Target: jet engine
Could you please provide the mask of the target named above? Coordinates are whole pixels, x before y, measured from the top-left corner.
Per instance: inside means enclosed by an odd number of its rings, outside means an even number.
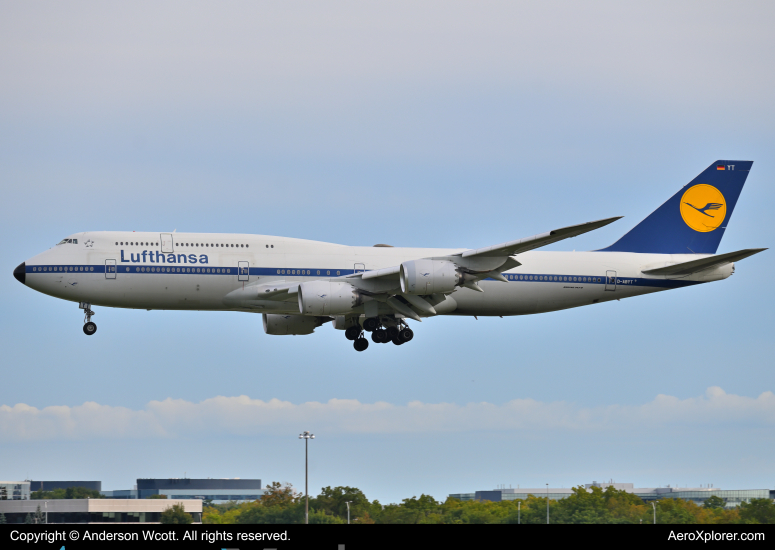
[[[299,284],[298,295],[299,312],[308,315],[331,315],[347,313],[360,304],[360,296],[356,288],[348,283],[324,281],[310,281]]]
[[[304,335],[313,333],[315,328],[319,327],[330,319],[322,319],[315,317],[296,315],[269,314],[263,313],[263,327],[266,334],[273,335]]]
[[[435,293],[441,293],[450,292],[463,282],[463,276],[452,262],[441,260],[434,260],[422,259],[403,262],[400,267],[400,282],[402,291],[406,294],[419,295],[429,295]]]

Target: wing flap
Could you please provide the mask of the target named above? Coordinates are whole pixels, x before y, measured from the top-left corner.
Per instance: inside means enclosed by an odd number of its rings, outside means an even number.
[[[669,266],[645,270],[641,272],[650,275],[672,276],[685,275],[689,275],[729,263],[741,260],[768,249],[764,248],[758,249],[747,249],[724,254],[710,256],[696,260],[674,264]]]

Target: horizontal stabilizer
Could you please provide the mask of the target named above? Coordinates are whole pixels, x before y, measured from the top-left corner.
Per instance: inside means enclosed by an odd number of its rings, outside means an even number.
[[[688,275],[740,260],[766,250],[766,248],[749,249],[712,256],[659,268],[644,270],[643,273],[650,275],[675,276],[684,276]]]
[[[601,228],[621,218],[619,216],[601,220],[565,227],[530,237],[487,247],[466,251],[460,254],[463,258],[474,257],[496,257],[509,256],[521,253],[548,245],[558,241],[577,236],[596,229]]]

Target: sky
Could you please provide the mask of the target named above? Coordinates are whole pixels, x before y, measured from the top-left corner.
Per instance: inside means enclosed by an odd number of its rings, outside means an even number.
[[[437,497],[510,485],[566,487],[611,479],[643,487],[710,484],[728,489],[775,488],[775,377],[772,370],[775,289],[766,280],[775,267],[772,250],[744,260],[726,281],[566,311],[514,318],[437,318],[414,324],[415,339],[405,346],[375,346],[358,354],[340,332],[325,324],[311,336],[265,336],[260,316],[246,313],[96,309],[97,335],[85,337],[78,306],[25,289],[11,275],[15,266],[74,232],[107,230],[254,233],[359,245],[476,248],[613,215],[625,218],[600,230],[550,246],[546,250],[593,250],[611,244],[718,158],[755,161],[718,252],[775,245],[772,220],[775,125],[775,34],[775,6],[768,2],[380,2],[0,2],[0,273],[2,380],[0,387],[0,479],[101,479],[104,489],[128,489],[141,477],[257,478],[304,486],[304,451],[298,433],[310,429],[310,493],[324,486],[353,485],[384,504],[424,493]]]

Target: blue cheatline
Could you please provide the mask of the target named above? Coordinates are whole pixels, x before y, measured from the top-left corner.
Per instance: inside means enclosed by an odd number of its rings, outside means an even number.
[[[503,273],[509,282],[536,283],[582,283],[586,284],[655,287],[674,288],[699,284],[695,281],[688,281],[633,277],[614,277],[615,280],[607,280],[607,275],[573,274]],[[207,267],[151,266],[146,264],[141,266],[120,266],[117,272],[118,276],[127,275],[223,275],[233,277],[239,274],[239,267]],[[275,276],[308,277],[312,278],[341,276],[353,274],[355,270],[347,269],[292,269],[267,267],[259,268],[253,267],[249,269],[249,276]],[[105,273],[105,265],[60,265],[32,266],[28,265],[25,269],[26,273],[45,274],[86,274]],[[488,278],[484,280],[492,281],[496,279]]]

